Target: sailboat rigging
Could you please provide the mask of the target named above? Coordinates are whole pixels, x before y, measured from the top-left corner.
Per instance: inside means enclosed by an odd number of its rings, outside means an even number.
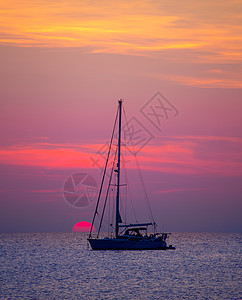
[[[121,161],[121,147],[122,125],[122,108],[123,100],[119,99],[118,102],[118,108],[114,126],[109,146],[104,170],[93,218],[88,240],[93,250],[161,250],[176,249],[171,245],[167,246],[166,239],[170,233],[156,233],[156,224],[152,217],[152,222],[137,223],[123,224],[123,222],[120,213],[120,187],[122,186],[120,183]],[[117,176],[116,184],[115,219],[115,235],[110,237],[100,238],[99,235],[102,224],[110,187],[113,170]],[[114,139],[115,129],[118,120],[118,140],[117,151],[115,154],[115,158],[117,155],[117,169],[114,168],[116,160],[114,158],[109,181],[106,196],[105,198],[97,235],[96,237],[93,237],[93,230],[95,219],[97,215],[101,197],[111,151],[111,147]],[[148,234],[148,226],[153,226],[153,234]]]

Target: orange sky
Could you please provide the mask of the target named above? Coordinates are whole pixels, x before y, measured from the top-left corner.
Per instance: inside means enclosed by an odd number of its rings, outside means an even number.
[[[50,47],[81,47],[87,52],[119,53],[124,54],[155,55],[161,50],[182,49],[197,49],[197,55],[194,59],[201,60],[236,61],[241,58],[241,31],[242,27],[241,20],[241,12],[242,6],[241,1],[234,0],[230,1],[174,1],[170,3],[163,1],[121,1],[114,3],[108,0],[102,1],[49,1],[45,0],[39,1],[11,1],[1,1],[0,7],[1,25],[1,43],[10,45]]]
[[[241,87],[241,71],[237,64],[241,62],[242,50],[242,29],[241,16],[242,6],[241,1],[234,0],[230,1],[195,1],[187,0],[182,2],[177,0],[170,3],[166,1],[117,1],[114,6],[112,1],[51,1],[44,0],[40,1],[10,1],[0,1],[0,44],[24,47],[45,47],[57,52],[63,49],[70,48],[86,53],[94,53],[119,54],[151,57],[158,60],[163,59],[175,62],[202,64],[207,63],[211,66],[200,74],[161,74],[157,71],[145,72],[144,76],[155,77],[184,85],[208,87]],[[226,68],[224,64],[232,64],[232,68]]]

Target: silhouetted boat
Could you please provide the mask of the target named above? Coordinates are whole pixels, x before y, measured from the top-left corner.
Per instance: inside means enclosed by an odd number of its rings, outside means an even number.
[[[156,223],[152,222],[131,224],[123,224],[120,214],[119,210],[120,194],[120,171],[121,139],[122,117],[122,100],[118,100],[119,105],[111,140],[107,157],[106,164],[104,171],[101,185],[94,214],[91,228],[88,240],[93,250],[161,250],[176,249],[171,245],[167,246],[166,239],[170,233],[156,233]],[[100,222],[97,237],[92,237],[92,233],[94,225],[95,218],[97,214],[104,181],[106,173],[112,142],[114,135],[115,127],[118,116],[118,144],[117,151],[118,149],[117,160],[117,168],[113,171],[117,173],[116,193],[115,218],[115,235],[112,237],[99,238],[99,234],[106,206],[107,196],[106,197]],[[148,233],[148,227],[153,225],[153,233],[151,234]],[[109,183],[110,186],[111,179]]]

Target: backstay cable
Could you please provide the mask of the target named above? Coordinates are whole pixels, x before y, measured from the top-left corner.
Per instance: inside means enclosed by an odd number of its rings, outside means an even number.
[[[142,184],[145,196],[148,208],[150,217],[152,221],[153,225],[154,227],[155,225],[155,223],[152,212],[150,205],[148,196],[146,190],[143,178],[142,173],[140,169],[139,163],[135,151],[133,153],[133,154],[135,158],[136,163],[141,183]],[[124,113],[127,127],[129,135],[131,137],[131,135],[128,124],[126,114],[124,108],[123,109]],[[136,150],[135,149],[132,138],[131,139],[130,137],[132,148],[134,149],[132,150]]]

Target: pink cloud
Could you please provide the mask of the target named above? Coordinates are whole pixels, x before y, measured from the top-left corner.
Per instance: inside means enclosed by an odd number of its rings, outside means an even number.
[[[79,150],[79,151],[75,148],[68,148],[57,146],[50,149],[45,144],[46,148],[42,147],[45,145],[37,145],[35,144],[22,147],[20,146],[15,146],[7,147],[0,151],[0,160],[2,164],[9,164],[20,165],[33,166],[56,167],[66,168],[75,167],[90,167],[90,163],[89,158],[90,154]]]
[[[164,137],[161,145],[149,145],[143,148],[138,154],[138,160],[142,169],[175,174],[216,174],[224,176],[238,176],[242,175],[242,153],[241,148],[242,142],[242,138],[201,136],[202,137],[185,136],[183,137]],[[105,163],[105,154],[108,148],[104,145],[98,144],[90,144],[86,145],[40,143],[36,144],[31,144],[24,146],[17,146],[5,147],[0,152],[0,163],[4,164],[32,166],[41,166],[47,168],[98,168],[103,168]],[[125,157],[126,167],[131,169],[136,168],[135,158],[129,151]],[[98,162],[96,165],[94,161]]]
[[[157,194],[161,194],[176,193],[191,191],[195,191],[208,190],[204,188],[175,188],[177,189],[162,190],[156,191]]]

